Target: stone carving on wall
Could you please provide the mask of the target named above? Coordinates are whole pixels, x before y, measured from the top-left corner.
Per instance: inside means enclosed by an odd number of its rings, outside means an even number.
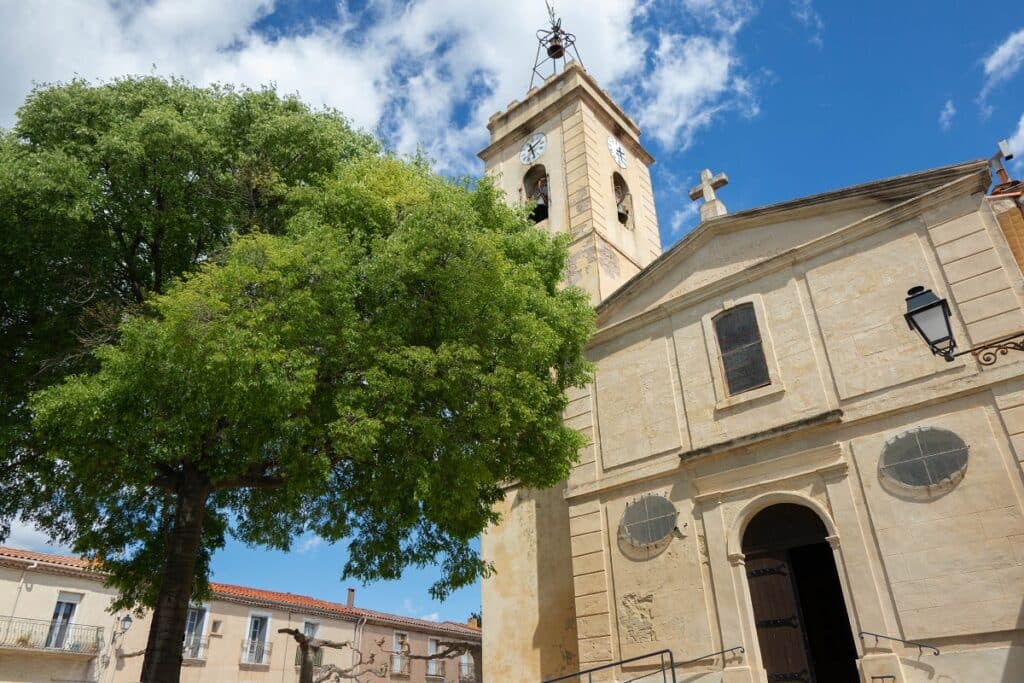
[[[586,258],[584,252],[578,252],[575,254],[571,254],[566,263],[565,278],[567,286],[572,286],[579,282],[583,273],[583,264],[580,263]]]
[[[628,593],[620,600],[619,619],[620,623],[625,630],[626,638],[630,643],[644,643],[655,642],[657,638],[653,623],[652,611],[654,599],[653,594],[640,595],[636,593]]]
[[[611,247],[601,242],[598,251],[598,255],[599,263],[603,271],[613,278],[618,278],[620,270],[619,257]]]

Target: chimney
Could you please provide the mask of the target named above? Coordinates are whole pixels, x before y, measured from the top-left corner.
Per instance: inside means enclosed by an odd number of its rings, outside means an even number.
[[[355,593],[356,592],[354,588],[348,588],[346,606],[349,607],[354,607]]]
[[[480,628],[478,620],[475,616],[470,616],[467,621],[467,625],[472,628]]]

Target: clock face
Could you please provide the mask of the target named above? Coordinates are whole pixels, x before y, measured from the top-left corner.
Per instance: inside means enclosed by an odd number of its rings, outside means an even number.
[[[546,147],[546,136],[539,132],[532,135],[522,146],[520,151],[519,158],[522,164],[528,165],[534,162],[543,154]]]
[[[613,136],[609,136],[607,142],[608,148],[614,161],[620,168],[625,169],[627,166],[627,159],[625,150],[620,142]]]

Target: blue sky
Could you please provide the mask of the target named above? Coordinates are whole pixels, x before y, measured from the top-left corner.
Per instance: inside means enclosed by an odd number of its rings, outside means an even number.
[[[652,170],[664,247],[668,247],[696,225],[698,213],[686,194],[702,168],[728,172],[731,182],[719,195],[735,211],[879,178],[992,155],[997,140],[1006,137],[1024,158],[1024,20],[1019,15],[957,1],[691,0],[555,0],[566,28],[576,34],[583,64],[643,127],[643,140],[658,161]],[[526,92],[536,46],[534,34],[546,17],[543,0],[149,0],[38,0],[0,5],[0,126],[9,126],[32,83],[139,73],[175,74],[200,82],[274,83],[318,106],[336,106],[362,127],[377,132],[399,153],[426,150],[442,173],[479,175],[482,168],[474,153],[487,144],[486,118]],[[215,580],[342,599],[349,584],[338,581],[345,550],[304,537],[290,556],[231,545],[214,559]],[[430,570],[412,571],[401,581],[359,587],[359,605],[420,617],[461,620],[480,606],[478,588],[464,589],[440,605],[426,594],[437,573]],[[30,529],[18,527],[11,543],[39,548],[45,541]],[[1019,160],[1010,167],[1020,177],[1024,166]]]

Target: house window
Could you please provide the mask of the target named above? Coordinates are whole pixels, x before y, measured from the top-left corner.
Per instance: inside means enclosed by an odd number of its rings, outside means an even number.
[[[409,659],[406,654],[408,651],[408,634],[396,631],[393,634],[393,645],[390,666],[390,673],[393,675],[408,676],[410,672]]]
[[[269,632],[269,617],[260,615],[251,615],[247,634],[248,638],[243,647],[243,662],[249,664],[265,665],[269,663],[269,644],[267,640]]]
[[[61,592],[58,597],[53,613],[47,636],[46,647],[51,648],[63,648],[67,645],[69,631],[81,596],[67,593]]]
[[[547,219],[549,215],[550,197],[549,179],[544,165],[537,165],[530,168],[524,176],[523,183],[523,189],[526,199],[536,204],[530,216],[531,222],[538,223]]]
[[[634,226],[633,215],[633,206],[632,197],[627,184],[624,178],[617,172],[613,174],[613,194],[615,198],[617,218],[619,223],[627,228],[632,230]]]
[[[469,652],[465,652],[460,658],[459,667],[460,665],[459,678],[460,683],[469,683],[473,681],[475,674],[473,661]]]
[[[427,676],[432,677],[444,677],[443,666],[443,662],[439,660],[435,659],[433,660],[427,660]],[[427,653],[430,657],[438,653],[439,640],[436,638],[428,638]]]
[[[200,660],[205,659],[205,650],[203,638],[207,611],[205,607],[194,606],[188,608],[185,633],[183,643],[183,658],[190,660]]]
[[[722,361],[728,393],[733,395],[770,384],[770,378],[754,307],[748,302],[724,312],[714,319],[714,326]]]

